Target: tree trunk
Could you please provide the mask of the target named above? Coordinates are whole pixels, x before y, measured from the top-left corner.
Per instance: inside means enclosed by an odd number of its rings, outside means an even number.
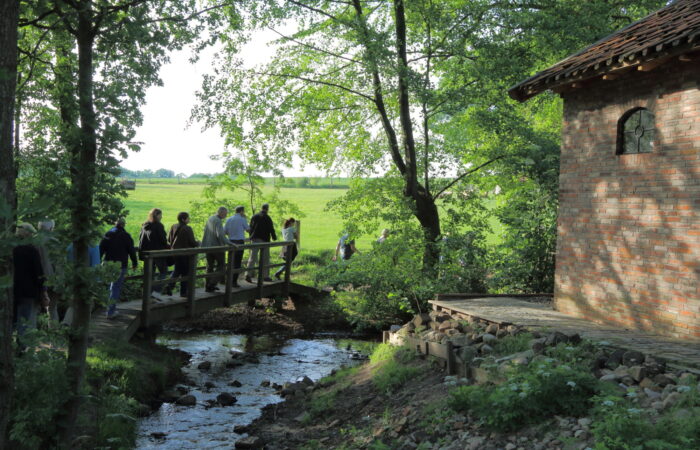
[[[80,271],[88,267],[88,248],[94,213],[92,212],[94,185],[96,178],[96,156],[97,152],[96,123],[93,94],[93,59],[94,29],[92,19],[92,1],[88,0],[80,4],[76,35],[78,47],[78,101],[80,121],[80,144],[72,147],[71,171],[72,193],[74,204],[71,216],[76,269]],[[75,313],[75,317],[70,331],[68,347],[67,374],[70,395],[63,411],[63,416],[60,421],[62,442],[68,446],[72,442],[78,410],[82,401],[81,392],[85,371],[91,308],[91,303],[88,284],[77,275],[72,284],[72,297]]]
[[[11,0],[1,0],[0,6],[0,210],[0,239],[7,241],[11,238],[15,219],[16,201],[15,180],[16,176],[13,152],[13,127],[14,107],[17,72],[17,52],[19,1]],[[12,344],[13,290],[11,286],[0,290],[0,381],[0,443],[0,449],[8,448],[7,441],[7,431],[14,387],[14,374]],[[8,245],[3,244],[0,254],[0,278],[13,279],[11,252]]]

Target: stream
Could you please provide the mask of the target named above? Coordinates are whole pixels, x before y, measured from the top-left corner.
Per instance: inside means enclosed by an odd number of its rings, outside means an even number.
[[[167,333],[159,337],[158,342],[171,348],[183,350],[191,355],[188,365],[182,369],[191,383],[187,387],[188,393],[196,397],[198,403],[194,406],[181,406],[174,403],[163,403],[159,410],[139,421],[136,449],[181,449],[232,448],[237,440],[244,436],[233,431],[235,425],[247,425],[260,416],[262,407],[283,401],[273,388],[260,386],[264,380],[281,385],[306,376],[315,382],[343,365],[348,366],[359,362],[352,357],[357,353],[346,348],[348,342],[329,337],[303,339],[285,338],[270,336],[248,336],[222,333],[190,334]],[[238,352],[255,353],[259,362],[247,362],[235,368],[225,367],[233,361],[232,354]],[[220,393],[231,393],[238,399],[234,405],[225,407],[208,405],[207,401],[215,400]],[[206,361],[211,362],[210,370],[199,370],[198,365]],[[229,385],[236,380],[241,383],[240,388]]]

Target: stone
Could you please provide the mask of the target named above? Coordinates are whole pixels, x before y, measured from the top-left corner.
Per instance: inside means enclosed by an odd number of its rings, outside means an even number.
[[[546,338],[536,338],[531,340],[529,344],[531,350],[536,354],[542,354],[545,348]]]
[[[489,333],[485,333],[481,335],[481,342],[486,343],[492,343],[497,340],[497,337],[494,335]]]
[[[415,331],[416,327],[416,326],[414,322],[410,322],[405,325],[404,325],[403,329],[407,330],[405,331],[411,332]]]
[[[206,361],[199,363],[197,367],[199,370],[206,371],[211,369],[212,363],[209,361]]]
[[[674,380],[670,377],[665,374],[659,374],[655,376],[654,375],[653,382],[662,387],[664,387],[671,384],[676,384]]]
[[[445,334],[450,338],[457,335],[460,335],[460,331],[459,330],[454,328],[450,328],[450,329],[445,330]]]
[[[234,433],[241,434],[247,433],[249,429],[249,426],[247,425],[235,425],[233,428]]]
[[[505,328],[499,328],[497,332],[496,333],[496,337],[500,339],[501,338],[508,336],[509,334]]]
[[[243,365],[244,365],[244,363],[240,361],[230,361],[225,364],[225,367],[230,369],[239,367]]]
[[[514,450],[518,447],[516,445],[512,443],[508,443],[505,447],[505,450]]]
[[[643,392],[653,401],[661,399],[661,395],[660,393],[648,388],[644,388]]]
[[[520,333],[521,332],[521,328],[515,325],[508,325],[506,329],[509,335],[514,336]]]
[[[665,410],[670,408],[674,406],[680,401],[682,397],[680,393],[676,392],[671,392],[662,402],[662,409]]]
[[[683,372],[678,378],[678,382],[683,385],[691,385],[696,379],[696,377],[691,373],[687,372]]]
[[[614,369],[622,363],[623,355],[625,354],[625,350],[618,349],[612,352],[612,353],[608,358],[606,362],[606,367],[610,369]]]
[[[663,402],[661,401],[656,401],[651,404],[651,406],[652,408],[658,411],[659,411],[663,409]]]
[[[193,395],[188,395],[190,394],[179,397],[176,401],[176,404],[183,406],[195,406],[197,402],[196,397]]]
[[[479,350],[482,355],[487,355],[493,353],[494,349],[489,345],[485,343],[480,346]]]
[[[605,365],[608,359],[605,355],[601,354],[599,354],[595,356],[591,365],[592,370],[593,369],[601,369],[605,368]]]
[[[438,331],[441,324],[441,322],[433,321],[435,322],[430,322],[429,325],[430,329],[434,331]]]
[[[463,362],[468,364],[472,362],[472,361],[476,356],[477,352],[476,351],[473,347],[467,347],[469,346],[465,347],[458,348],[457,355]]]
[[[629,369],[626,365],[621,365],[616,368],[615,367],[614,373],[620,377],[621,378],[629,375]]]
[[[607,382],[612,382],[617,383],[621,376],[615,373],[611,373],[606,375],[605,375],[600,378],[600,381]]]
[[[587,430],[590,426],[592,422],[593,421],[589,418],[583,417],[584,418],[579,418],[577,422],[580,427]]]
[[[656,384],[655,384],[653,380],[647,377],[645,377],[640,381],[639,385],[641,388],[653,390],[658,392],[662,389]]]
[[[496,335],[499,329],[498,325],[493,323],[487,326],[485,330],[485,333]]]
[[[567,333],[568,342],[574,345],[578,345],[582,340],[581,336],[577,333],[573,332],[574,333]]]
[[[301,377],[297,382],[301,383],[307,386],[313,386],[314,384],[314,382],[307,376],[303,376],[305,377]]]
[[[242,385],[241,381],[235,380],[231,382],[230,381],[229,386],[236,387],[241,387]]]
[[[648,376],[652,376],[666,372],[666,361],[661,358],[649,355],[648,354],[645,358],[643,366],[646,368]]]
[[[459,335],[452,336],[450,339],[451,343],[452,341],[453,346],[460,347],[465,347],[470,345],[471,341],[466,335],[462,334],[457,334]]]
[[[457,328],[459,324],[455,321],[451,320],[446,320],[448,321],[441,322],[438,327],[438,331],[444,332],[449,329]]]
[[[427,313],[421,313],[423,314],[416,315],[413,320],[412,323],[413,323],[415,327],[424,326],[426,326],[430,321],[431,323],[431,318],[429,314]]]
[[[166,403],[173,403],[177,401],[177,399],[181,397],[183,395],[179,392],[171,390],[168,390],[163,392],[160,396],[160,400]]]
[[[215,387],[215,384],[212,382],[208,381],[204,383],[204,387],[207,389],[211,389]]]
[[[559,344],[568,342],[568,337],[563,333],[556,331],[547,335],[545,342],[545,346],[555,346]]]
[[[485,441],[485,438],[481,436],[475,436],[468,439],[467,440],[467,444],[466,448],[473,450],[481,449],[482,448]]]
[[[166,439],[167,435],[167,433],[163,432],[153,432],[149,435],[155,439],[162,440]]]
[[[496,364],[500,364],[504,362],[509,362],[514,365],[527,365],[531,361],[534,356],[534,352],[531,350],[527,350],[522,352],[512,354],[501,358],[496,360]]]
[[[264,445],[263,440],[256,436],[249,436],[244,438],[240,439],[235,442],[235,448],[240,449],[261,449]]]
[[[628,372],[631,377],[638,383],[642,381],[646,376],[646,369],[642,366],[636,365],[638,366],[633,366],[629,368]]]
[[[643,364],[645,360],[644,354],[638,351],[631,350],[627,351],[623,354],[622,360],[622,364],[629,367]]]
[[[263,380],[260,385],[262,387],[269,387],[271,384],[272,383],[268,380]]]
[[[230,406],[237,402],[237,398],[231,394],[229,393],[224,392],[224,393],[219,394],[216,399],[218,403],[222,406]]]

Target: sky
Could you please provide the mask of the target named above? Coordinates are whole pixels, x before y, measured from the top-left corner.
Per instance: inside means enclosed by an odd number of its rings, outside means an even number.
[[[224,141],[219,128],[203,130],[202,125],[197,123],[188,126],[191,111],[196,101],[195,93],[201,86],[202,78],[211,67],[215,52],[212,48],[200,53],[198,62],[193,65],[188,59],[192,50],[187,49],[170,54],[171,62],[163,67],[160,74],[164,86],[153,86],[146,91],[145,106],[141,109],[144,117],[143,125],[137,129],[135,140],[142,143],[140,152],[130,153],[127,159],[122,162],[122,166],[131,170],[139,170],[164,168],[189,175],[193,173],[213,173],[222,171],[222,162],[211,160],[210,156],[221,154],[224,149]],[[276,36],[271,32],[260,32],[253,36],[249,44],[242,49],[242,55],[250,66],[268,60],[272,55],[275,49],[267,44]],[[299,164],[294,164],[298,168],[284,170],[284,176],[322,176],[321,172],[312,167],[307,167],[303,171],[298,169]]]

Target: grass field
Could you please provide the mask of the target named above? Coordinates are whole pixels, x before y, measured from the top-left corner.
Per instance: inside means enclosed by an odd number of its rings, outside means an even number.
[[[156,207],[164,211],[163,221],[167,231],[171,224],[175,223],[177,214],[182,211],[188,211],[192,201],[199,200],[204,186],[203,184],[155,184],[137,183],[136,190],[128,191],[128,196],[125,200],[125,205],[129,212],[127,219],[127,229],[136,241],[141,225],[146,219],[149,210]],[[302,250],[313,250],[334,249],[342,229],[342,223],[338,216],[324,210],[328,201],[342,196],[346,190],[336,189],[320,189],[282,188],[280,196],[282,199],[294,201],[306,216],[302,219],[301,234]],[[358,247],[369,248],[372,237],[368,236],[358,239]],[[277,226],[283,218],[276,215],[273,208],[270,213]],[[201,239],[202,229],[194,228],[196,238]],[[269,187],[264,187],[264,192],[272,189]]]

